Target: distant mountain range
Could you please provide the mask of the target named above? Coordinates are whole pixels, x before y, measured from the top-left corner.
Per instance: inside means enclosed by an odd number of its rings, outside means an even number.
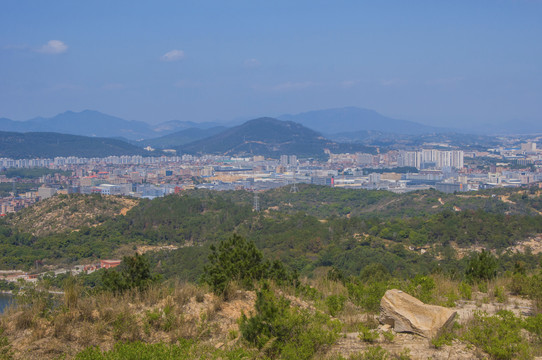
[[[375,146],[387,148],[415,147],[427,142],[443,142],[461,147],[484,148],[495,143],[495,139],[486,136],[460,134],[449,129],[429,126],[410,121],[389,118],[371,110],[351,107],[307,112],[293,115],[283,115],[278,119],[266,117],[248,121],[240,125],[228,127],[209,122],[203,123],[174,120],[152,125],[139,121],[129,121],[95,111],[87,110],[80,112],[68,111],[50,118],[37,118],[26,121],[16,121],[0,118],[0,146],[0,156],[13,157],[43,157],[73,155],[86,157],[128,154],[151,154],[141,149],[148,146],[158,149],[176,149],[178,153],[238,155],[262,155],[275,158],[282,154],[296,154],[301,157],[323,158],[325,149],[335,152],[374,152]],[[527,128],[522,127],[517,133],[524,133]],[[497,128],[492,128],[492,133],[497,133]],[[79,138],[66,134],[81,135]]]
[[[119,140],[107,138],[89,137],[45,132],[25,133],[6,132],[0,131],[0,157],[17,158],[50,158],[59,156],[104,157],[114,155],[151,155],[141,148]]]
[[[37,158],[61,156],[102,157],[113,155],[159,155],[161,152],[148,152],[142,149],[141,145],[151,145],[176,149],[179,154],[208,154],[248,156],[259,155],[276,158],[283,154],[294,155],[304,158],[326,158],[325,149],[329,149],[333,152],[353,152],[358,151],[376,153],[376,149],[362,144],[342,144],[327,139],[317,132],[297,123],[269,118],[259,118],[231,128],[189,129],[155,139],[138,142],[140,146],[136,146],[127,142],[117,139],[93,137],[44,132],[17,133],[13,132],[0,132],[0,157],[23,158]],[[185,145],[169,146],[183,141]],[[188,139],[197,138],[201,139],[187,143]]]
[[[498,146],[501,142],[495,137],[476,134],[465,134],[448,132],[446,133],[433,133],[414,135],[381,132],[377,131],[353,131],[334,134],[330,136],[331,140],[341,143],[356,143],[390,149],[418,148],[423,146],[427,143],[444,144],[465,149],[480,150],[484,150],[490,147]]]
[[[176,120],[168,121],[155,125],[151,125],[145,122],[139,121],[130,121],[117,117],[105,114],[97,111],[86,110],[81,112],[75,112],[69,111],[62,113],[50,118],[39,117],[25,121],[15,121],[5,118],[0,118],[0,131],[25,132],[51,132],[87,136],[119,138],[119,137],[131,140],[148,139],[162,136],[193,127],[204,129],[219,125],[212,123],[197,123],[189,121],[182,121]]]
[[[161,137],[136,141],[131,141],[132,144],[140,146],[150,146],[159,149],[164,149],[173,148],[215,135],[227,129],[225,126],[215,126],[207,129],[194,127],[175,132]]]
[[[134,144],[159,148],[176,147],[214,135],[222,128],[240,124],[239,120],[223,123],[211,122],[199,123],[188,121],[172,120],[153,125],[140,121],[131,121],[92,110],[78,112],[68,111],[49,118],[40,117],[24,121],[15,121],[0,117],[0,131],[23,132],[52,132],[85,136],[114,138],[126,140]],[[478,125],[473,123],[471,127],[460,130],[426,125],[411,121],[391,118],[372,110],[355,107],[345,107],[305,112],[297,114],[289,114],[278,116],[279,120],[296,122],[322,134],[328,138],[346,140],[354,142],[365,141],[369,137],[394,135],[420,135],[454,133],[467,133],[489,135],[542,133],[542,121],[537,124],[517,122],[500,124]]]
[[[271,118],[261,118],[248,121],[244,124],[227,129],[213,136],[184,145],[177,148],[178,152],[195,154],[202,153],[225,155],[262,155],[276,158],[282,154],[295,154],[301,157],[311,157],[320,158],[325,157],[324,149],[329,149],[336,152],[342,150],[374,152],[374,148],[359,145],[339,144],[325,138],[319,133],[300,124],[289,121],[283,121]]]
[[[355,107],[346,107],[314,111],[291,115],[282,115],[277,118],[283,120],[296,122],[327,135],[346,132],[371,131],[376,131],[388,133],[404,134],[415,135],[440,132],[440,133],[453,131],[452,130],[443,128],[429,126],[410,121],[390,118],[380,114],[372,110]]]

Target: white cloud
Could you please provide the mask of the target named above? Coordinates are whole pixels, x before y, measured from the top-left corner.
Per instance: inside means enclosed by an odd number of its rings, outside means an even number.
[[[276,85],[271,89],[277,91],[283,91],[296,90],[305,89],[317,85],[313,82],[307,81],[305,82],[287,82]]]
[[[68,47],[65,43],[59,40],[50,40],[44,45],[37,50],[37,51],[41,53],[52,54],[59,54],[64,52],[67,51]]]
[[[248,68],[255,68],[260,66],[261,64],[258,60],[254,58],[251,58],[244,61],[244,66]]]
[[[171,50],[163,55],[161,58],[162,62],[163,61],[169,62],[176,61],[183,59],[185,55],[183,51],[181,50]]]

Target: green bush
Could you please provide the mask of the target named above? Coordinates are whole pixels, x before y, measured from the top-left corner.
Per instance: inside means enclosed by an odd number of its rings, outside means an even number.
[[[443,306],[448,307],[455,307],[456,305],[456,301],[459,300],[459,296],[453,291],[451,291],[446,294],[446,296],[445,294],[446,300],[443,305]]]
[[[390,279],[391,275],[385,266],[379,263],[374,263],[368,265],[364,267],[360,274],[360,280],[365,283],[380,282],[384,282]]]
[[[340,329],[339,322],[331,320],[321,313],[311,313],[307,310],[302,310],[290,307],[290,302],[283,297],[277,298],[265,283],[261,289],[257,294],[257,299],[255,305],[255,312],[250,318],[243,314],[240,320],[240,330],[243,337],[248,343],[265,352],[268,356],[286,359],[309,359],[323,347],[333,344],[337,339]]]
[[[213,347],[208,349],[203,348],[194,342],[180,338],[179,344],[168,344],[162,343],[152,344],[148,344],[140,342],[122,343],[117,343],[112,350],[103,352],[98,347],[90,347],[82,351],[75,356],[75,360],[153,360],[157,359],[164,360],[178,360],[205,359],[240,359],[254,358],[255,354],[241,348],[236,348],[229,350],[218,350]]]
[[[361,340],[365,342],[372,343],[376,341],[379,337],[379,335],[376,331],[369,328],[366,325],[362,324],[360,326],[360,332],[358,336]]]
[[[229,282],[236,281],[246,288],[251,288],[254,282],[263,279],[272,279],[280,283],[286,282],[293,283],[298,277],[294,274],[289,273],[280,261],[271,262],[263,260],[263,255],[255,246],[254,242],[248,241],[244,238],[235,234],[227,240],[221,241],[217,249],[213,244],[210,248],[212,253],[209,256],[209,265],[205,266],[201,281],[210,285],[213,292],[218,295],[224,295]]]
[[[0,327],[0,360],[8,360],[13,359],[13,353],[12,348],[7,337],[4,334],[4,328]]]
[[[506,301],[506,297],[504,291],[504,290],[502,287],[496,286],[494,290],[494,295],[498,302],[503,303]]]
[[[431,302],[433,297],[432,292],[436,285],[434,279],[431,277],[417,274],[409,283],[404,290],[411,295],[417,298],[423,302],[427,303]]]
[[[522,323],[521,319],[516,317],[511,311],[502,310],[493,316],[478,312],[474,314],[472,322],[468,324],[467,330],[463,336],[465,340],[480,348],[487,353],[494,359],[502,360],[513,359],[527,359],[532,358],[528,344],[521,334]]]
[[[328,271],[327,275],[327,279],[333,281],[345,283],[346,278],[343,272],[335,267],[333,267]]]
[[[335,316],[343,310],[345,305],[346,297],[342,295],[331,295],[326,298],[325,302],[329,312],[331,316]]]
[[[136,254],[132,257],[125,256],[119,266],[113,269],[106,270],[102,275],[102,279],[103,287],[107,290],[120,293],[130,289],[136,288],[142,290],[146,288],[150,285],[159,281],[161,276],[152,274],[150,268],[150,264],[147,258],[143,255]]]
[[[536,314],[538,315],[532,317],[528,317],[524,320],[523,327],[527,330],[537,336],[537,341],[542,344],[542,314]]]
[[[478,254],[473,254],[470,259],[467,266],[465,274],[466,278],[471,282],[486,281],[492,279],[496,276],[497,270],[497,260],[489,251],[482,250],[482,252]]]
[[[431,343],[434,347],[438,349],[445,345],[452,345],[452,342],[455,337],[455,335],[451,332],[446,331],[432,339],[431,338]]]
[[[389,354],[386,350],[379,346],[372,346],[374,347],[369,347],[363,354],[360,359],[361,360],[385,360],[390,358]]]
[[[467,300],[471,300],[472,298],[472,288],[469,284],[465,282],[461,282],[459,285],[459,292],[462,298]]]
[[[388,283],[384,282],[375,282],[368,285],[365,285],[361,283],[347,283],[348,295],[351,301],[356,305],[360,306],[365,310],[369,312],[375,313],[379,312],[380,302],[384,294],[388,288]]]
[[[395,337],[394,333],[390,330],[386,331],[383,331],[382,334],[383,335],[386,342],[391,343],[394,341]]]

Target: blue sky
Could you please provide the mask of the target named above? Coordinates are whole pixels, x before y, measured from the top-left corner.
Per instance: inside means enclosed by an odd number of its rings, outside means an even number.
[[[296,1],[235,1],[41,1],[3,0],[0,4],[0,117],[22,120],[38,116],[50,116],[69,110],[93,109],[128,119],[155,123],[168,120],[219,121],[347,106],[370,108],[389,116],[435,125],[460,126],[468,124],[513,121],[542,122],[542,0],[462,0]]]

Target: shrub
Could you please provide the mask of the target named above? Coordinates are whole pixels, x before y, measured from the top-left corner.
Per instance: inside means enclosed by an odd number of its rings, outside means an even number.
[[[372,346],[374,347],[369,347],[365,352],[361,358],[361,360],[384,360],[389,359],[389,354],[386,350],[379,346]]]
[[[120,265],[116,268],[106,270],[102,275],[102,280],[104,288],[111,291],[120,293],[130,289],[136,288],[140,290],[146,289],[150,285],[159,281],[160,277],[159,275],[152,275],[150,268],[150,264],[147,258],[143,255],[136,254],[132,257],[125,256]]]
[[[335,316],[344,309],[345,301],[346,301],[346,297],[342,295],[331,295],[326,298],[325,302],[327,306],[328,310],[331,315],[331,316]]]
[[[386,267],[379,263],[374,263],[368,265],[364,267],[360,274],[360,280],[366,283],[379,282],[383,282],[388,280],[392,277]]]
[[[113,338],[116,340],[121,340],[136,341],[141,339],[141,335],[140,330],[136,316],[128,311],[124,311],[117,315],[115,319],[112,324],[113,328]]]
[[[542,342],[542,314],[538,314],[535,316],[526,318],[524,321],[523,326],[524,328],[535,335],[536,335],[538,342]]]
[[[290,307],[290,302],[283,297],[277,298],[265,283],[261,290],[257,294],[257,299],[255,305],[255,312],[249,319],[244,313],[240,320],[240,330],[243,337],[247,342],[273,357],[278,356],[285,359],[309,359],[323,347],[334,343],[340,330],[338,322],[332,321],[324,315],[318,312],[313,314],[306,310],[301,310]]]
[[[382,336],[383,335],[386,342],[390,343],[394,341],[395,337],[395,336],[391,330],[386,331],[382,332]]]
[[[388,288],[388,284],[384,282],[375,282],[366,286],[362,284],[348,283],[347,284],[348,293],[349,297],[354,304],[360,306],[365,310],[374,313],[378,313],[380,306],[380,302],[384,294]]]
[[[288,272],[284,267],[282,263],[278,261],[272,263],[263,260],[263,256],[252,241],[248,241],[242,237],[235,234],[227,240],[221,242],[217,249],[213,244],[211,247],[211,253],[209,256],[209,265],[205,266],[203,275],[201,281],[210,285],[213,292],[218,295],[224,295],[229,282],[236,281],[246,288],[251,288],[254,282],[263,279],[272,279],[280,283],[284,282],[289,283],[294,282],[297,276]]]
[[[496,286],[494,290],[494,295],[498,302],[503,303],[506,301],[506,297],[504,291],[504,290],[502,287]]]
[[[438,349],[445,345],[452,345],[452,342],[455,337],[455,336],[452,332],[446,331],[440,334],[431,340],[431,344],[436,348]]]
[[[66,308],[73,308],[77,307],[81,293],[81,287],[79,283],[76,278],[70,275],[64,281],[64,304]]]
[[[2,360],[6,360],[13,359],[13,352],[10,344],[9,343],[8,339],[4,334],[4,329],[0,327],[0,359]]]
[[[486,281],[492,279],[496,276],[497,268],[497,260],[489,251],[482,250],[481,253],[472,255],[468,263],[465,274],[467,279],[471,282]]]
[[[468,326],[467,330],[464,335],[464,339],[469,342],[480,348],[491,356],[492,358],[501,360],[523,358],[531,358],[528,345],[521,335],[522,320],[518,318],[510,311],[501,310],[494,316],[490,316],[484,313],[479,312],[474,314],[474,318]]]
[[[444,302],[444,306],[449,307],[455,307],[456,305],[456,301],[460,299],[459,298],[457,294],[455,292],[451,291],[450,292],[446,294],[446,301]]]
[[[432,292],[436,285],[434,280],[432,277],[420,275],[416,275],[411,281],[406,290],[406,292],[417,298],[423,302],[427,303],[431,302],[432,298]]]
[[[472,287],[468,284],[465,282],[461,282],[459,285],[459,291],[462,298],[467,300],[471,300],[472,298]]]
[[[90,347],[82,351],[75,356],[75,360],[115,360],[126,359],[149,360],[161,359],[162,360],[187,360],[199,358],[206,359],[243,359],[254,358],[255,355],[241,348],[237,348],[230,350],[207,349],[198,344],[188,340],[181,339],[178,344],[167,344],[163,343],[149,344],[140,342],[122,343],[117,343],[112,350],[103,352],[96,347]]]
[[[362,341],[372,343],[376,341],[379,337],[378,333],[377,332],[373,330],[368,328],[366,325],[362,324],[360,326],[360,332],[358,336]]]
[[[328,278],[326,279],[333,281],[345,283],[346,278],[343,272],[335,267],[332,267],[328,272],[326,277]]]

